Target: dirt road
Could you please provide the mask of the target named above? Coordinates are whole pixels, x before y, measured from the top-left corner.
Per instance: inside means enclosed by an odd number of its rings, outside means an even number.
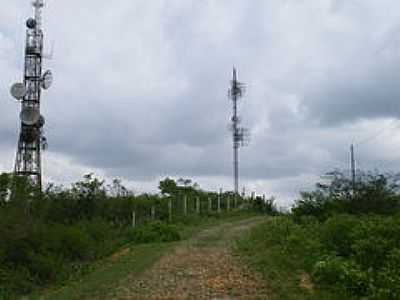
[[[232,245],[235,239],[247,230],[265,220],[263,217],[255,217],[250,219],[223,224],[201,232],[189,240],[181,243],[170,253],[164,256],[151,268],[138,277],[127,277],[112,294],[104,299],[237,299],[268,299],[268,290],[258,274],[251,271],[235,257],[232,251]]]

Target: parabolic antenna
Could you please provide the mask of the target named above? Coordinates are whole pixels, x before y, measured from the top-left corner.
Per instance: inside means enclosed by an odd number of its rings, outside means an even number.
[[[35,29],[35,28],[37,24],[36,20],[33,18],[29,18],[26,23],[27,27],[30,29]]]
[[[29,107],[24,107],[21,112],[20,114],[20,118],[23,124],[30,126],[35,125],[40,119],[40,113],[38,109],[37,108]]]
[[[43,74],[42,79],[42,88],[46,90],[52,85],[53,79],[52,71],[48,70]]]
[[[26,95],[27,91],[25,85],[22,83],[16,83],[12,85],[11,90],[10,89],[11,94],[15,99],[20,100]]]

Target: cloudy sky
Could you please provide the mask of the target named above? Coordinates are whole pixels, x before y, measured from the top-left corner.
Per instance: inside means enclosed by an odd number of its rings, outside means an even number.
[[[400,3],[396,0],[169,0],[59,1],[49,0],[43,14],[47,49],[54,43],[54,58],[44,64],[53,70],[55,81],[51,89],[43,93],[42,108],[47,121],[45,129],[50,148],[44,155],[44,173],[47,182],[70,183],[89,171],[106,178],[121,178],[137,191],[156,191],[159,179],[168,176],[191,178],[207,189],[232,189],[232,154],[229,127],[231,108],[227,93],[233,65],[238,68],[239,79],[247,84],[247,91],[239,106],[242,124],[250,129],[251,139],[248,146],[240,150],[241,185],[258,193],[277,196],[280,205],[286,205],[296,198],[299,190],[308,190],[323,173],[336,168],[348,170],[349,146],[353,141],[356,145],[358,169],[400,170],[400,106]],[[9,97],[9,86],[22,78],[25,21],[33,12],[28,0],[2,0],[0,17],[0,171],[8,171],[13,168],[19,125],[18,117],[19,105]]]

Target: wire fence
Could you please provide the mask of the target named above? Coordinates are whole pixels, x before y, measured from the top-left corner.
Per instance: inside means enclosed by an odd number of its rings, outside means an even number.
[[[218,194],[217,196],[188,196],[184,195],[180,197],[168,197],[160,198],[150,203],[134,203],[131,212],[132,226],[135,227],[153,221],[159,221],[172,223],[180,220],[185,217],[219,215],[225,214],[236,211],[254,210],[256,208],[254,195],[248,198],[244,198],[240,196]],[[259,202],[262,198],[265,203],[265,198],[258,197]]]

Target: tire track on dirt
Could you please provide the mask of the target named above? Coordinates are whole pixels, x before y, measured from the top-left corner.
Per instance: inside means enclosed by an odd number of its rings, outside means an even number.
[[[265,221],[265,217],[254,217],[249,219],[223,224],[203,231],[187,241],[182,242],[170,253],[164,256],[151,268],[138,277],[126,278],[117,290],[113,291],[113,297],[108,296],[103,299],[153,299],[269,299],[268,289],[259,274],[255,273],[239,261],[232,251],[232,247],[236,238],[252,227]]]

